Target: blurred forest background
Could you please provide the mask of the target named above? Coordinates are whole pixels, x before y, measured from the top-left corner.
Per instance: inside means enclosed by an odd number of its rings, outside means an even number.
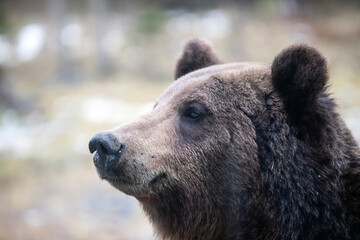
[[[87,148],[88,142],[93,134],[133,119],[150,109],[157,96],[172,82],[175,62],[185,41],[192,37],[205,38],[212,42],[220,57],[228,62],[243,61],[260,61],[271,62],[274,56],[284,48],[296,42],[306,42],[320,49],[329,58],[331,89],[339,105],[339,110],[356,138],[360,140],[360,0],[333,1],[267,0],[248,1],[164,0],[145,1],[103,0],[0,0],[0,239],[153,239],[151,227],[134,198],[126,196],[99,179]]]

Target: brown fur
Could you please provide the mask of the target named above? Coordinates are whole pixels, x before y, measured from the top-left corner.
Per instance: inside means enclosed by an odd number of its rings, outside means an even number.
[[[177,62],[176,66],[175,75],[175,79],[194,71],[203,68],[213,65],[222,63],[213,51],[211,47],[206,41],[199,39],[191,39],[186,45],[182,53]]]
[[[327,74],[326,60],[314,49],[304,45],[295,45],[285,50],[277,56],[272,64],[254,63],[241,63],[210,66],[219,63],[211,49],[196,40],[189,42],[178,62],[175,77],[179,78],[159,97],[154,109],[146,115],[135,121],[104,133],[117,137],[111,144],[98,137],[90,141],[90,151],[97,151],[94,160],[101,177],[120,190],[138,199],[155,227],[157,236],[163,239],[360,239],[360,151],[350,133],[334,109],[336,105],[326,92]],[[115,167],[108,167],[107,162],[115,156],[119,156]],[[117,155],[114,143],[121,143],[125,150]]]

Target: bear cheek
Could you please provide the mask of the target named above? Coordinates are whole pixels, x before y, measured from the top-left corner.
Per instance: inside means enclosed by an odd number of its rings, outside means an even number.
[[[176,137],[174,131],[172,131],[170,126],[165,129],[161,129],[155,134],[153,138],[151,138],[143,148],[145,152],[144,156],[144,160],[147,167],[150,171],[162,171],[167,169],[173,164],[174,154],[174,147],[176,143]],[[159,134],[164,133],[166,134]]]

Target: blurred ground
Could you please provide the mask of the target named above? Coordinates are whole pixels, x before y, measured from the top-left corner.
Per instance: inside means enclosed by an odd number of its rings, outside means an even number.
[[[329,6],[315,4],[299,5],[297,1],[256,1],[253,5],[228,3],[224,6],[188,8],[183,7],[162,7],[134,6],[124,9],[120,6],[96,0],[71,4],[64,1],[45,1],[25,1],[21,6],[5,1],[2,13],[6,12],[6,21],[0,17],[0,206],[0,239],[153,239],[151,227],[136,200],[115,190],[98,178],[87,149],[88,142],[93,134],[133,119],[150,109],[157,96],[172,82],[175,61],[185,41],[194,36],[205,38],[212,42],[220,57],[228,62],[239,61],[263,61],[270,62],[277,53],[294,42],[306,42],[320,49],[329,58],[331,89],[339,105],[339,110],[356,138],[360,143],[360,6],[350,1]]]

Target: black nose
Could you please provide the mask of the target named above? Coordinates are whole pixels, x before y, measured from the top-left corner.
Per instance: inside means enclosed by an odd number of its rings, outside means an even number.
[[[124,145],[120,143],[116,137],[112,134],[107,132],[97,133],[90,141],[89,144],[89,149],[92,154],[96,151],[94,158],[94,162],[96,166],[105,169],[114,168],[117,164],[121,156],[124,151]]]

